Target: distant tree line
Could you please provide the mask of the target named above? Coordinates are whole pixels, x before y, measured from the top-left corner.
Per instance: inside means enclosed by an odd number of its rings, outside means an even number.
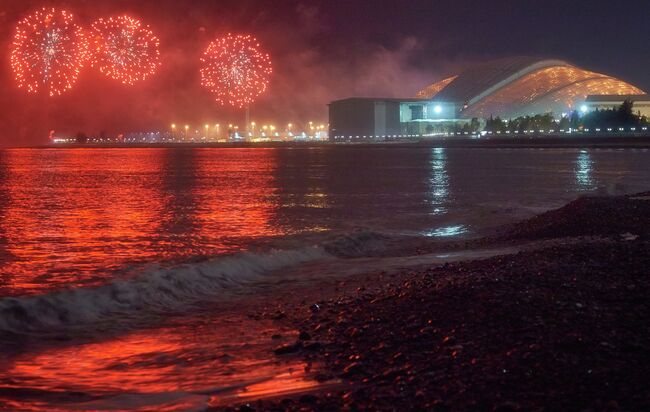
[[[450,133],[467,133],[472,134],[480,132],[482,130],[481,125],[481,121],[477,118],[472,118],[469,122],[465,121],[446,124],[442,126],[435,127],[431,124],[427,125],[425,129],[425,133],[430,134],[435,132]]]
[[[525,116],[505,121],[499,117],[487,119],[485,130],[491,132],[504,132],[508,131],[512,133],[523,133],[529,130],[553,130],[568,129],[572,127],[577,129],[579,126],[579,118],[576,113],[563,117],[560,121],[556,121],[551,113],[546,114],[540,114],[533,116]]]
[[[486,122],[485,131],[491,132],[502,133],[508,131],[511,133],[523,133],[528,130],[533,130],[537,131],[542,130],[556,130],[554,131],[573,129],[578,130],[582,129],[611,128],[620,128],[643,127],[648,126],[648,119],[639,113],[633,113],[633,102],[627,99],[620,107],[612,109],[600,110],[596,110],[581,116],[577,111],[573,111],[559,120],[556,120],[551,113],[520,117],[506,121],[498,117],[495,118],[491,116]]]
[[[585,114],[582,118],[582,126],[589,129],[600,128],[619,128],[642,127],[648,125],[648,120],[645,116],[641,116],[640,112],[636,113],[633,112],[633,103],[631,100],[627,100],[619,107],[614,109],[598,110]]]

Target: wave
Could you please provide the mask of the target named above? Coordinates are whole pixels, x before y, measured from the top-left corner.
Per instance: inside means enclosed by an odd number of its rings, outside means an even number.
[[[376,252],[385,246],[385,237],[374,233],[358,233],[340,237],[320,245],[288,250],[278,250],[265,253],[246,252],[196,263],[190,263],[172,268],[152,268],[130,279],[118,280],[102,286],[64,290],[42,295],[22,297],[8,297],[0,299],[0,331],[19,334],[34,334],[81,330],[90,327],[104,329],[117,319],[123,322],[137,321],[150,316],[178,312],[201,302],[214,302],[257,283],[270,280],[269,276],[277,270],[319,260],[355,257]]]

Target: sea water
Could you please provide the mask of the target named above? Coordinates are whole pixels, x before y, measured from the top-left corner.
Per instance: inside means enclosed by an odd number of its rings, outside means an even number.
[[[582,195],[634,193],[650,189],[650,153],[645,149],[453,149],[414,147],[329,147],[312,148],[206,149],[191,148],[123,149],[0,149],[0,347],[0,409],[33,410],[95,409],[195,410],[230,401],[305,390],[318,385],[310,376],[311,366],[295,359],[278,361],[271,355],[278,336],[291,341],[292,333],[273,322],[248,318],[262,296],[271,297],[293,283],[307,286],[321,278],[441,261],[452,255],[412,256],[405,245],[420,239],[446,240],[480,236],[494,228],[562,205]]]

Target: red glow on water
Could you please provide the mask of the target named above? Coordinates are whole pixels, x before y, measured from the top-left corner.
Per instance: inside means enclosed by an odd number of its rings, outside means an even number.
[[[17,410],[67,410],[59,406],[68,404],[73,410],[147,410],[168,411],[185,410],[277,395],[295,393],[320,387],[308,372],[307,364],[298,358],[274,359],[271,348],[277,343],[269,337],[273,333],[292,334],[286,330],[279,330],[269,322],[248,320],[242,314],[222,313],[214,320],[191,318],[176,319],[170,326],[134,332],[103,341],[58,346],[19,355],[6,362],[0,357],[0,378],[22,383],[35,391],[41,390],[48,395],[41,399],[15,398],[5,405]],[[96,398],[85,398],[85,394],[93,394]],[[4,388],[10,391],[11,383]]]
[[[220,157],[209,151],[189,151],[181,153],[163,149],[96,150],[68,149],[52,151],[12,150],[5,154],[6,171],[2,173],[4,193],[0,203],[0,238],[3,242],[3,264],[0,271],[5,280],[0,290],[3,295],[28,294],[66,287],[97,285],[111,280],[114,276],[111,271],[144,264],[196,256],[211,256],[239,251],[250,239],[283,234],[283,229],[274,219],[278,207],[273,174],[276,167],[275,151],[225,150]]]

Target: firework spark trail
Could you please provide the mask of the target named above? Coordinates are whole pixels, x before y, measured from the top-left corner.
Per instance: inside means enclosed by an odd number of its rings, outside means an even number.
[[[250,104],[268,88],[269,80],[272,70],[270,56],[262,51],[258,42],[252,35],[229,35],[211,42],[201,58],[202,66],[200,70],[202,85],[212,92],[215,96],[216,101],[223,105],[229,104],[235,107],[242,108]]]
[[[73,15],[65,10],[57,10],[53,8],[43,8],[26,17],[16,25],[13,43],[11,47],[10,60],[16,81],[20,88],[25,88],[28,93],[37,93],[42,90],[46,92],[51,96],[59,95],[72,88],[76,82],[80,71],[88,59],[88,42],[81,27],[75,24]]]
[[[92,65],[98,67],[101,72],[107,76],[128,85],[132,85],[139,81],[142,81],[156,72],[160,65],[159,39],[153,33],[148,26],[143,26],[139,20],[128,16],[119,16],[106,19],[99,19],[92,24],[92,46],[93,52]]]

